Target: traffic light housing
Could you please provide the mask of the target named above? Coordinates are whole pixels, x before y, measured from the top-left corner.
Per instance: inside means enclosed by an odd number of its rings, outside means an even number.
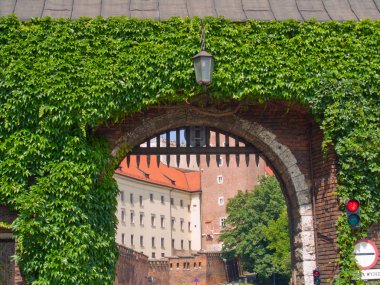
[[[345,205],[346,214],[348,223],[352,230],[353,229],[359,229],[360,227],[360,201],[356,199],[347,199]]]
[[[319,285],[321,283],[320,272],[318,269],[314,269],[316,270],[313,270],[313,277],[314,285]]]

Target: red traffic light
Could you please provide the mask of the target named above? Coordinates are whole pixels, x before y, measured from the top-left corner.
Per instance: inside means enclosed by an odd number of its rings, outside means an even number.
[[[360,204],[358,200],[354,199],[351,199],[347,201],[346,205],[346,209],[351,212],[354,212],[358,210]]]
[[[314,285],[320,285],[321,281],[320,274],[319,270],[315,269],[317,270],[313,270],[313,281]]]
[[[352,230],[353,229],[360,229],[360,201],[356,199],[347,199],[345,203],[345,209],[348,223]]]

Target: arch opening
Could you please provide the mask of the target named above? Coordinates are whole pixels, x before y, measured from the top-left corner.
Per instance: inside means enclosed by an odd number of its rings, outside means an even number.
[[[302,162],[296,148],[290,146],[278,135],[278,131],[270,128],[262,121],[263,115],[259,121],[246,114],[232,115],[222,119],[202,113],[189,112],[184,108],[179,107],[148,115],[149,119],[140,119],[133,118],[134,123],[125,128],[115,143],[112,151],[113,155],[119,155],[125,147],[130,150],[159,133],[166,133],[171,130],[179,129],[185,126],[203,126],[209,128],[213,128],[240,138],[257,149],[258,153],[262,154],[275,173],[281,184],[288,208],[292,255],[292,277],[297,279],[297,284],[310,284],[312,280],[312,271],[316,266],[316,261],[312,203],[308,173],[302,167]],[[285,130],[291,128],[291,126],[282,125]],[[283,110],[280,111],[283,117]]]

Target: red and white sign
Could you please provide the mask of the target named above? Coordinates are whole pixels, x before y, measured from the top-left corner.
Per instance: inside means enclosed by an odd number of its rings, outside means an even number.
[[[359,265],[362,270],[365,270],[370,269],[375,266],[378,260],[379,253],[375,243],[370,240],[366,239],[358,240],[355,244],[354,253],[357,264]]]

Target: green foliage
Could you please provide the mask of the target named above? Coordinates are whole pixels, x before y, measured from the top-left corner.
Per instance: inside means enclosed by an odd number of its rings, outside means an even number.
[[[155,104],[171,104],[183,102],[203,91],[195,84],[191,59],[200,49],[200,20],[173,18],[163,22],[125,18],[64,20],[36,19],[22,23],[13,16],[0,18],[0,202],[11,206],[20,213],[14,227],[20,243],[19,261],[27,279],[35,284],[111,284],[116,256],[113,238],[115,227],[114,219],[116,187],[111,178],[112,172],[108,146],[92,135],[91,129],[108,120],[116,120]],[[308,105],[325,134],[324,144],[326,151],[332,146],[338,155],[339,177],[338,197],[343,201],[348,197],[360,198],[363,229],[352,233],[342,219],[337,223],[340,255],[340,284],[350,284],[357,272],[351,255],[354,240],[365,235],[370,225],[379,220],[380,132],[379,76],[380,72],[380,23],[375,21],[345,22],[268,22],[248,21],[244,23],[234,23],[222,18],[205,18],[207,50],[214,55],[216,62],[213,82],[209,89],[211,98],[218,101],[247,100],[265,103],[270,100],[280,100]]]
[[[228,218],[226,220],[226,226],[220,237],[223,242],[223,253],[227,258],[231,256],[239,256],[243,266],[246,270],[257,273],[260,280],[263,281],[268,280],[272,276],[273,272],[284,277],[290,277],[290,248],[289,231],[285,201],[276,177],[261,177],[260,184],[256,186],[254,190],[245,192],[239,191],[236,197],[229,200],[227,207]]]
[[[289,229],[287,207],[283,205],[282,211],[279,216],[276,220],[274,219],[270,221],[267,227],[262,229],[265,237],[268,242],[267,248],[273,251],[272,264],[278,274],[290,278],[290,269],[291,265],[290,246]]]

